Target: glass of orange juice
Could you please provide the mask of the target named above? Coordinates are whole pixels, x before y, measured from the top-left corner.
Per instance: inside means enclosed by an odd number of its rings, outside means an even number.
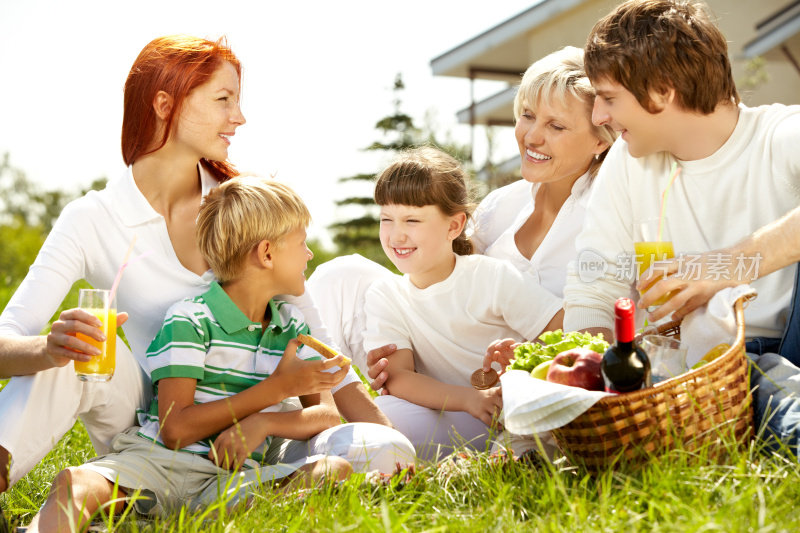
[[[116,326],[116,317],[117,313],[115,303],[111,301],[110,291],[97,289],[81,289],[79,293],[79,307],[95,315],[102,322],[101,329],[107,341],[101,342],[80,333],[76,333],[76,337],[96,347],[102,352],[98,355],[94,356],[87,362],[74,361],[75,372],[80,380],[95,382],[104,382],[110,380],[115,370]]]
[[[655,263],[667,260],[674,257],[673,245],[667,229],[666,220],[661,223],[659,217],[637,221],[634,225],[634,246],[639,277]],[[673,290],[657,300],[653,306],[659,306],[665,303],[673,296]],[[640,292],[645,294],[649,287]]]

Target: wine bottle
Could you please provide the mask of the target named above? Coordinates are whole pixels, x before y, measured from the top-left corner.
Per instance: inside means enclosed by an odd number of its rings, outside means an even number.
[[[650,367],[650,362],[645,352],[635,341],[635,323],[634,318],[635,306],[631,298],[619,298],[615,304],[615,343],[608,348],[603,357],[601,369],[606,391],[622,393],[634,391],[651,386]]]

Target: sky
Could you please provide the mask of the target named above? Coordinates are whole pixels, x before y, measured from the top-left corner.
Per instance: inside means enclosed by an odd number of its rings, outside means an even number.
[[[377,172],[387,159],[362,150],[380,137],[374,123],[393,111],[391,89],[396,73],[404,75],[403,110],[422,125],[427,115],[439,133],[469,143],[469,127],[456,123],[455,112],[469,105],[470,89],[468,80],[431,75],[430,60],[530,7],[536,0],[428,0],[250,1],[234,0],[84,1],[0,0],[0,154],[9,152],[12,165],[23,170],[29,178],[43,188],[76,191],[100,177],[114,178],[124,171],[119,145],[122,110],[122,86],[132,63],[144,45],[159,35],[185,33],[213,39],[224,35],[243,65],[242,110],[248,122],[237,130],[228,157],[240,170],[275,176],[295,188],[308,204],[314,219],[309,235],[327,241],[326,226],[344,215],[333,203],[356,192],[336,179],[364,172]],[[498,152],[512,155],[516,149],[511,129],[501,132]],[[500,86],[487,82],[477,87],[479,98],[498,90]],[[476,143],[477,159],[482,147]]]

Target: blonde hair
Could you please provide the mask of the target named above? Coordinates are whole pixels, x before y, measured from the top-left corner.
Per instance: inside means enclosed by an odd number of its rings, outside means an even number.
[[[252,176],[240,176],[228,180],[212,190],[203,201],[197,218],[196,235],[201,253],[220,282],[235,279],[240,273],[246,257],[255,246],[264,239],[278,246],[282,238],[295,229],[307,227],[311,220],[310,213],[301,198],[288,186],[271,179]]]
[[[567,46],[536,61],[524,73],[514,101],[514,116],[517,121],[526,106],[532,108],[539,101],[551,102],[555,99],[563,105],[567,105],[567,96],[570,95],[584,102],[590,123],[592,110],[596,93],[584,69],[584,51],[579,48]],[[592,125],[593,134],[599,139],[606,142],[610,148],[616,138],[616,133],[609,125],[599,126]],[[594,176],[606,154],[606,150],[591,162],[589,175]]]
[[[453,157],[435,148],[428,146],[402,151],[378,177],[374,194],[375,202],[381,206],[394,204],[421,207],[435,204],[447,217],[464,212],[468,221],[474,208],[467,184],[466,175],[460,163]],[[461,255],[473,254],[473,245],[462,229],[462,233],[452,243],[454,253]]]

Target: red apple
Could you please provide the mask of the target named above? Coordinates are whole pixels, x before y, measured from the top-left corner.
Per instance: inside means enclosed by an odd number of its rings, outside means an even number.
[[[587,348],[576,348],[557,354],[554,358],[547,374],[547,380],[556,383],[583,388],[589,390],[595,390],[600,391],[604,390],[604,384],[601,372],[602,355]]]

